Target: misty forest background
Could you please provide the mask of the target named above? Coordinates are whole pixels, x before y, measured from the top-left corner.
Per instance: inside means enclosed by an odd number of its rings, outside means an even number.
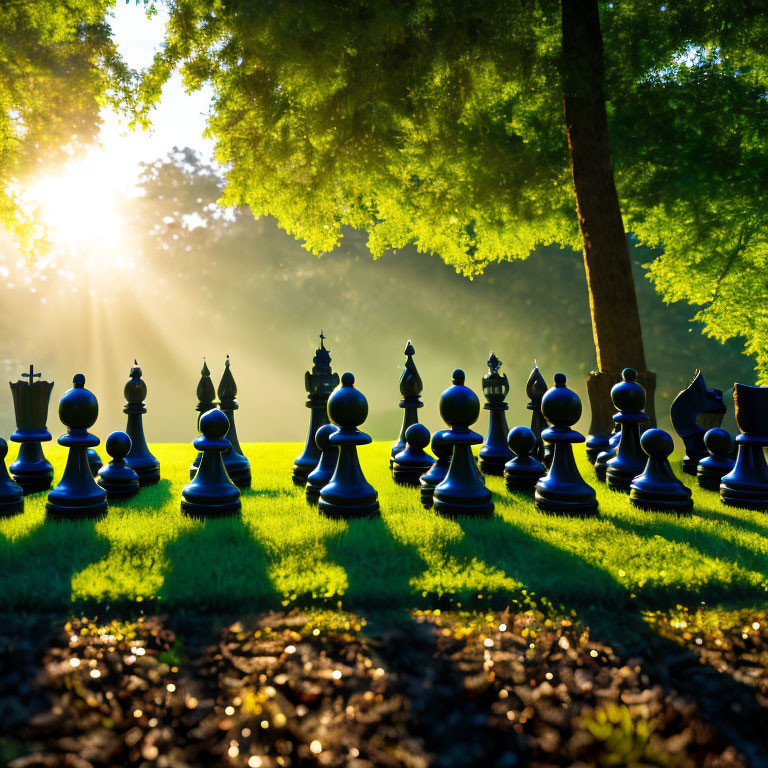
[[[147,428],[149,441],[188,441],[196,434],[195,392],[204,355],[217,384],[229,353],[239,389],[238,429],[244,442],[303,440],[307,422],[303,374],[311,363],[320,328],[324,328],[336,371],[352,370],[369,401],[370,415],[365,427],[376,439],[394,439],[401,417],[398,383],[406,340],[412,339],[425,388],[421,418],[432,430],[440,426],[436,403],[455,366],[464,368],[478,393],[490,349],[501,358],[510,381],[509,424],[529,422],[524,387],[535,357],[549,385],[555,372],[563,371],[586,404],[580,427],[584,432],[590,423],[584,376],[596,366],[582,254],[555,248],[540,249],[524,261],[494,264],[471,282],[435,255],[402,248],[372,261],[364,232],[347,232],[338,250],[320,257],[311,254],[267,216],[256,221],[247,209],[223,209],[217,205],[224,184],[219,172],[190,149],[180,149],[144,168],[139,195],[124,198],[123,260],[100,260],[98,251],[57,249],[32,265],[5,263],[0,363],[8,380],[16,380],[32,361],[55,385],[48,425],[55,437],[62,431],[56,416],[56,401],[80,370],[100,400],[100,417],[93,431],[102,436],[124,425],[122,389],[135,355],[149,386]],[[708,385],[723,388],[730,410],[732,382],[754,383],[753,361],[742,354],[739,342],[719,343],[701,335],[701,326],[690,321],[697,309],[683,303],[665,305],[644,275],[643,265],[655,256],[648,248],[631,247],[649,369],[658,371],[657,408],[660,425],[668,428],[669,402],[701,366]],[[14,428],[9,392],[8,407],[0,410],[0,429],[6,434]],[[478,428],[486,429],[487,415],[482,413]],[[724,426],[733,426],[730,412]]]

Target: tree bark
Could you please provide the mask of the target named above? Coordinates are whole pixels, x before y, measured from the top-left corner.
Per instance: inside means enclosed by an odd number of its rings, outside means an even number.
[[[653,385],[656,376],[648,376],[645,358],[639,313],[627,241],[615,184],[611,158],[605,99],[605,77],[602,38],[597,0],[561,0],[562,20],[562,78],[565,121],[588,288],[594,341],[600,378],[618,381],[622,368],[631,367],[637,370],[643,383],[650,386],[647,393],[649,415],[653,414]],[[613,409],[610,402],[597,402],[592,399],[593,423],[590,432],[604,434],[611,431]],[[605,390],[605,385],[593,387],[595,392]]]

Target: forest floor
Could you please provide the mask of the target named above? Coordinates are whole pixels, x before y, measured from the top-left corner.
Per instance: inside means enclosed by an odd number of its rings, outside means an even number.
[[[245,445],[255,475],[239,518],[201,522],[182,517],[178,502],[193,454],[190,446],[154,445],[165,479],[96,522],[46,522],[43,494],[28,497],[24,513],[0,523],[0,762],[14,767],[131,765],[338,766],[512,766],[597,765],[720,766],[767,765],[763,738],[768,717],[768,519],[760,513],[722,507],[716,495],[694,488],[694,515],[679,518],[633,510],[625,497],[597,486],[601,514],[586,520],[547,516],[526,498],[506,493],[502,479],[488,478],[497,512],[488,520],[447,520],[419,506],[418,492],[394,486],[388,471],[388,444],[376,444],[360,451],[364,471],[381,496],[382,518],[344,522],[322,518],[289,480],[296,444]],[[59,476],[65,454],[55,446],[48,451]],[[595,480],[580,454],[583,476]]]

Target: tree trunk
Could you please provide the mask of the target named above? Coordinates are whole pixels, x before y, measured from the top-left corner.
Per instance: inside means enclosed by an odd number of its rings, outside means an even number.
[[[618,381],[622,368],[631,367],[638,371],[640,381],[647,387],[649,417],[654,413],[653,402],[655,375],[649,375],[646,366],[638,307],[628,246],[614,180],[610,149],[605,101],[605,78],[601,30],[597,0],[561,0],[562,18],[562,78],[565,121],[583,250],[598,368],[598,374],[592,374],[593,385],[589,387],[593,416],[590,433],[606,434],[612,430],[612,405],[605,398],[607,380]]]

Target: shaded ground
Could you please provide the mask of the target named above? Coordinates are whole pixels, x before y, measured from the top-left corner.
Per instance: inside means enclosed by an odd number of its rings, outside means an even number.
[[[715,631],[706,614],[653,614],[654,633],[620,650],[605,643],[573,618],[548,618],[536,609],[517,613],[418,612],[401,616],[294,610],[212,625],[210,619],[156,616],[101,625],[97,622],[7,618],[0,659],[0,760],[13,768],[114,766],[350,766],[565,766],[569,765],[728,766],[765,765],[762,735],[768,717],[768,635],[765,618],[733,613],[729,624],[719,612]]]

